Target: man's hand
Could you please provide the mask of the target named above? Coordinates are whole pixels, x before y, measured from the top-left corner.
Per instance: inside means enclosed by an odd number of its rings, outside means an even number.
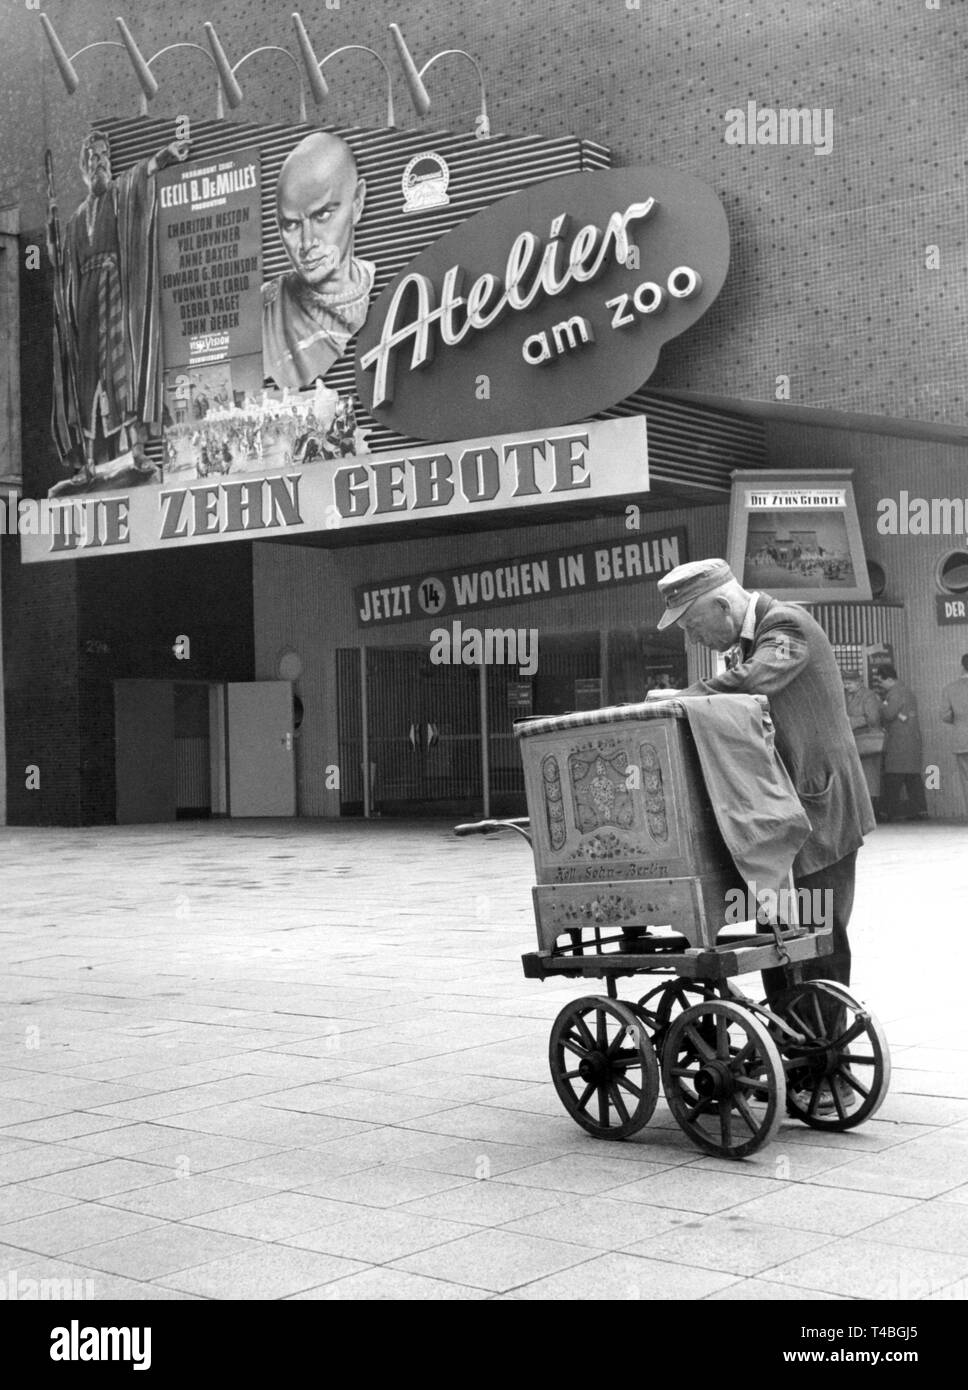
[[[148,166],[148,172],[151,177],[161,170],[174,164],[184,162],[190,152],[191,142],[186,139],[180,139],[172,142],[157,152],[150,160]]]

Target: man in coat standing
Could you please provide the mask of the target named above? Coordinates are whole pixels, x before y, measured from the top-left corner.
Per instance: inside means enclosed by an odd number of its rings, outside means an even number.
[[[953,726],[955,756],[957,761],[966,811],[968,811],[968,653],[961,657],[961,675],[942,690],[942,703],[940,715],[942,721]]]
[[[679,566],[657,582],[667,608],[658,625],[660,629],[677,622],[689,640],[727,654],[727,670],[678,692],[685,696],[739,693],[768,696],[777,747],[813,829],[792,864],[796,888],[808,890],[817,917],[832,923],[833,954],[803,963],[803,979],[827,978],[849,985],[851,956],[847,932],[853,902],[857,851],[876,822],[846,710],[841,676],[828,636],[804,608],[743,588],[723,559],[709,559]],[[768,1000],[775,998],[788,982],[783,968],[762,972]]]
[[[923,780],[922,739],[916,700],[910,689],[900,683],[894,665],[884,665],[880,671],[880,684],[882,692],[882,722],[885,732],[882,811],[887,821],[900,819],[900,800],[902,787],[906,793],[908,812],[906,819],[915,820],[928,819]]]

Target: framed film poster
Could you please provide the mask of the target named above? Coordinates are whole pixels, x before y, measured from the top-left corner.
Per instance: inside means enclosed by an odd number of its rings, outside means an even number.
[[[735,575],[747,589],[764,591],[780,599],[799,602],[829,602],[841,600],[871,600],[871,591],[851,479],[851,470],[809,471],[738,470],[733,472],[728,548],[728,559]]]

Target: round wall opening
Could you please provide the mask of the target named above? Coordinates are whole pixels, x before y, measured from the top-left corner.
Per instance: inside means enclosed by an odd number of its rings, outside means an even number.
[[[954,594],[968,593],[968,550],[958,549],[947,553],[940,559],[936,568],[936,581],[942,592]]]

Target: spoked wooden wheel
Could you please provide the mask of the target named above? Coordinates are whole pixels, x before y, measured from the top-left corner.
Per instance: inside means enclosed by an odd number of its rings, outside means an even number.
[[[713,999],[689,1008],[671,1023],[663,1048],[662,1075],[666,1098],[679,1127],[695,1144],[709,1154],[739,1159],[753,1153],[773,1137],[784,1115],[785,1081],[781,1056],[768,1031],[752,1011],[735,1002]]]
[[[553,1083],[567,1111],[588,1133],[603,1139],[621,1139],[641,1129],[653,1115],[659,1093],[659,1076],[656,1056],[644,1024],[631,1006],[602,996],[588,996],[569,1003],[556,1018],[550,1037],[549,1059]]]
[[[883,1101],[889,1088],[891,1068],[888,1042],[876,1017],[837,981],[809,980],[784,992],[769,1008],[805,1038],[800,1044],[778,1030],[776,1035],[787,1069],[787,1109],[791,1115],[811,1127],[838,1131],[852,1128],[873,1116]]]
[[[689,1008],[696,1004],[718,997],[713,987],[701,981],[674,977],[653,989],[639,1000],[637,1006],[644,1016],[647,1025],[653,1033],[653,1045],[660,1056],[668,1029],[673,1021]]]

